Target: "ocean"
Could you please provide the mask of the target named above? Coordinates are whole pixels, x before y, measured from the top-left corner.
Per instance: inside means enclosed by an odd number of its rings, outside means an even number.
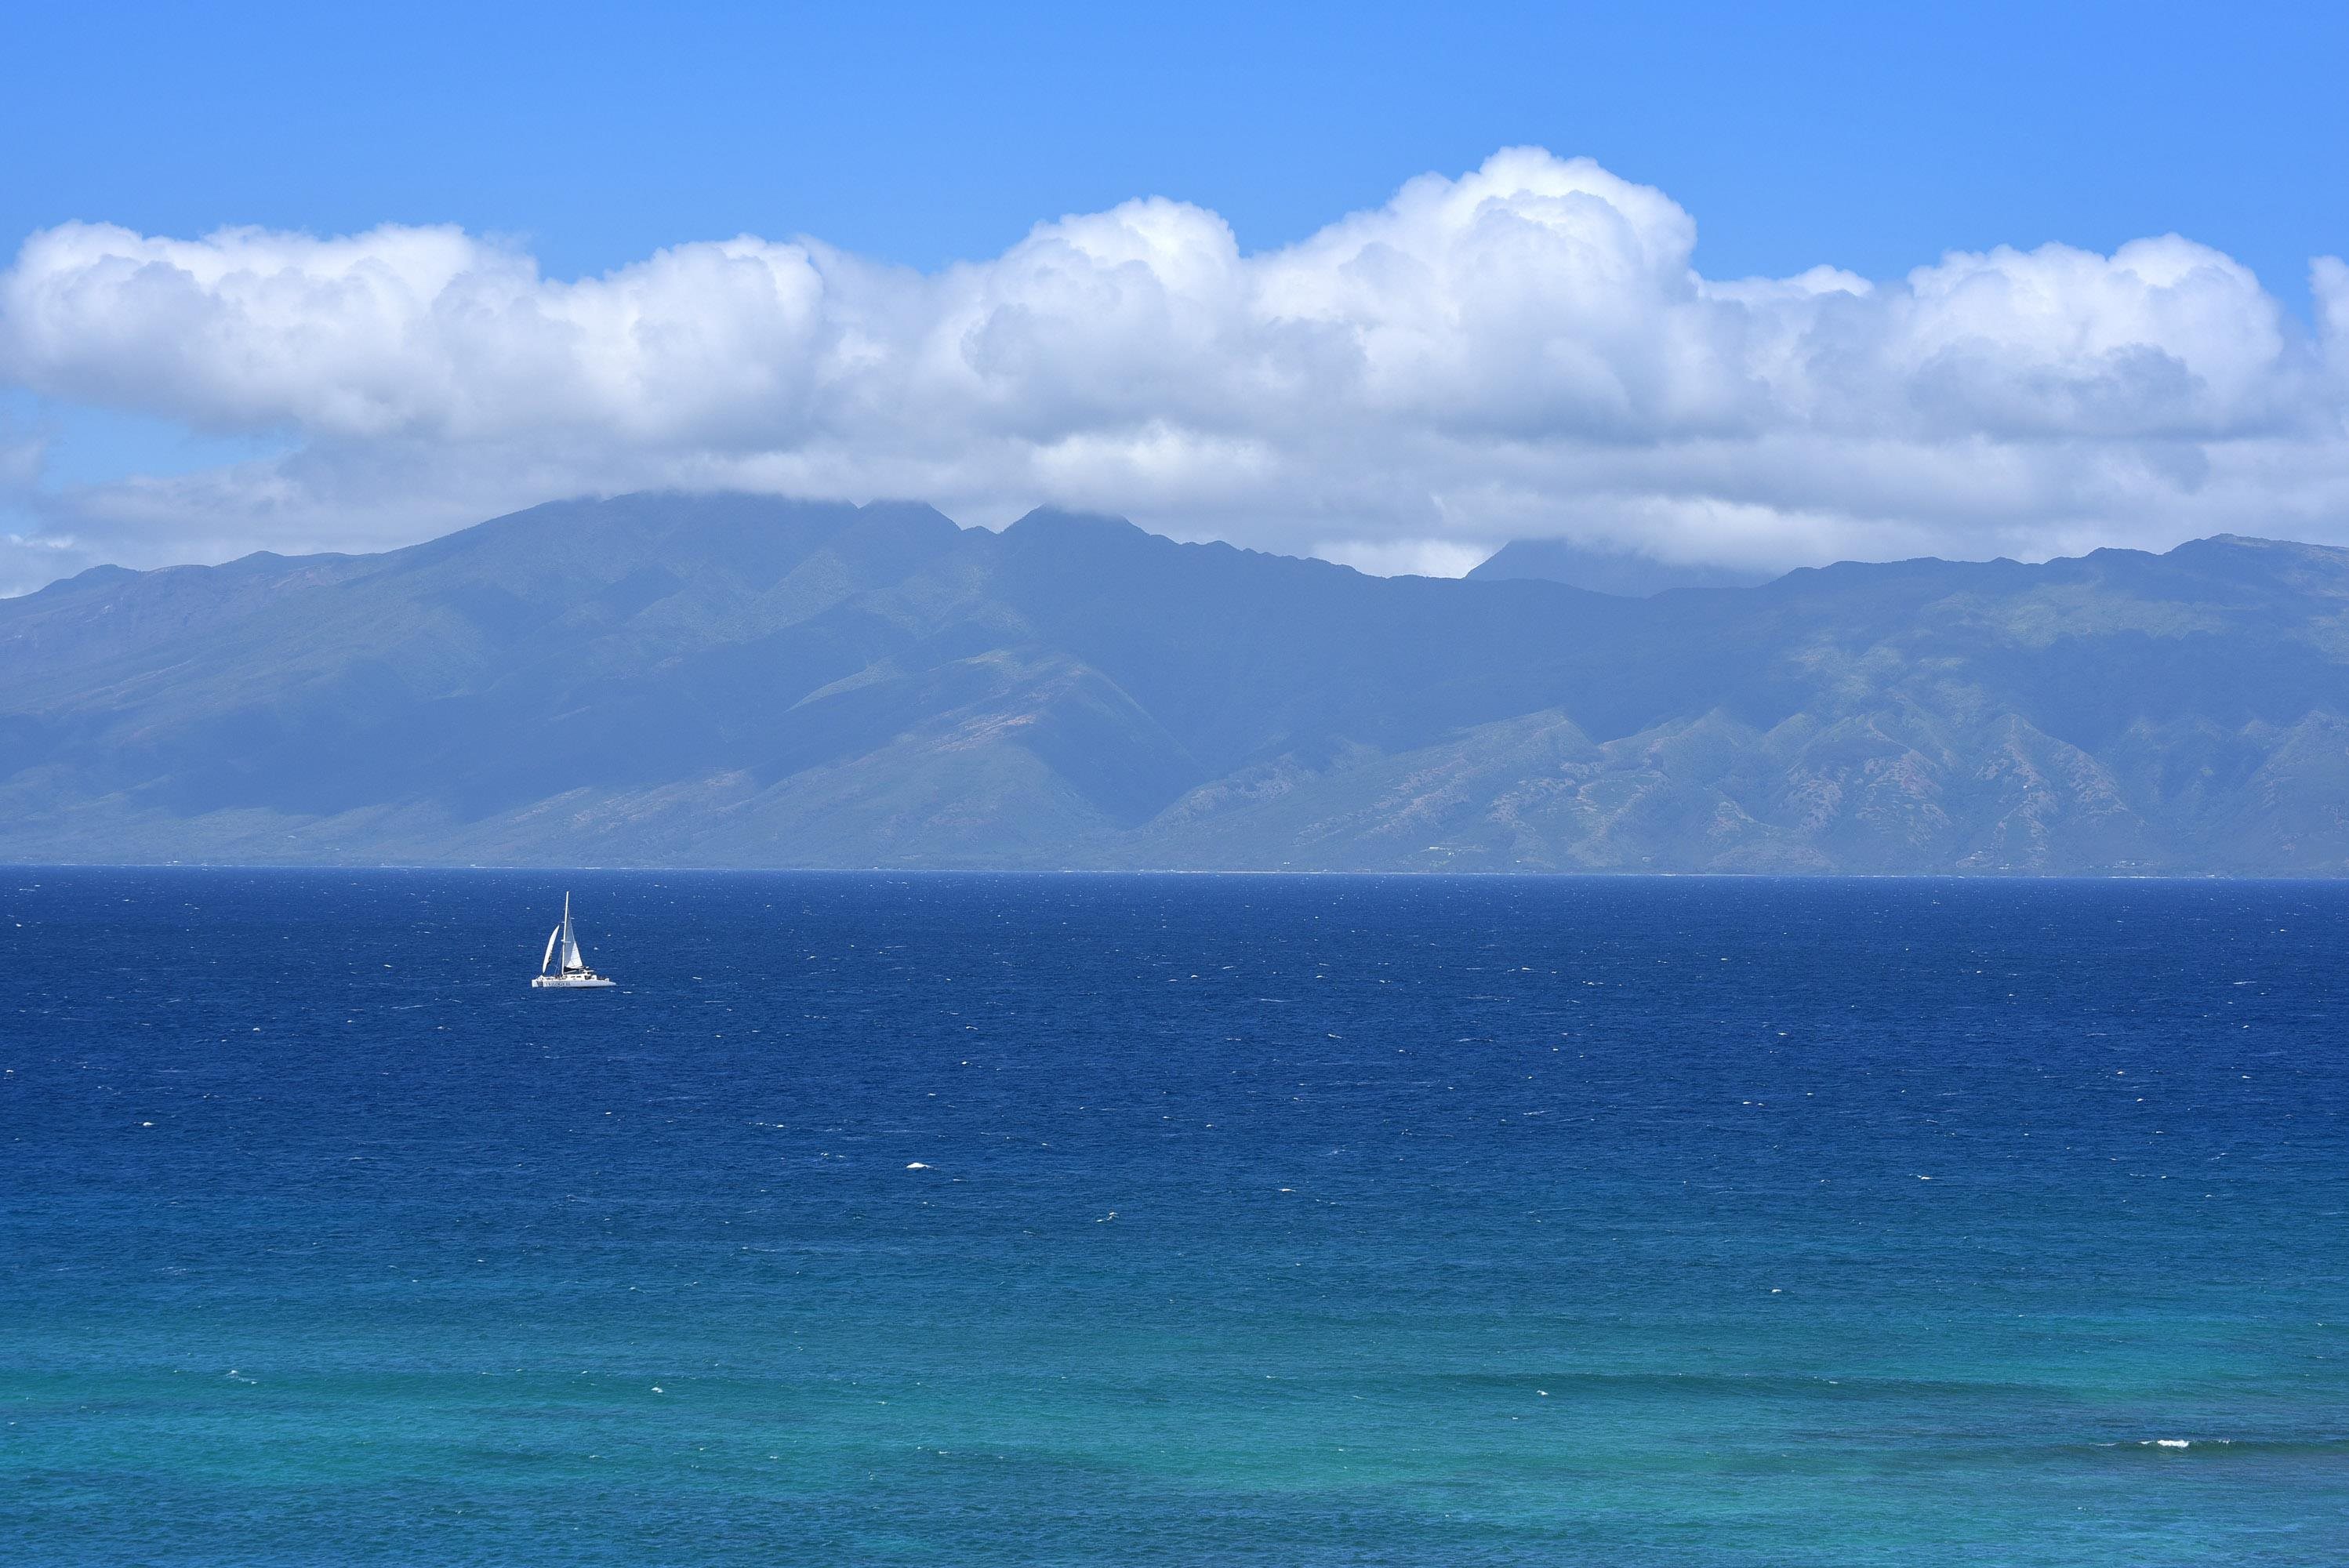
[[[2308,1564],[2349,1562],[2349,886],[2313,883],[240,871],[0,868],[0,1544],[8,1563],[1660,1564]],[[528,989],[566,889],[605,992]]]

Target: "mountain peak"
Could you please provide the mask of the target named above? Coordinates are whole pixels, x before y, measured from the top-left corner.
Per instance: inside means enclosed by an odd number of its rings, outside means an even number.
[[[1089,535],[1097,537],[1156,538],[1126,519],[1116,515],[1041,506],[1030,510],[1005,528],[1005,536],[1019,534],[1050,536]]]
[[[1465,575],[1475,581],[1533,579],[1549,581],[1620,597],[1645,598],[1677,588],[1716,588],[1757,586],[1774,574],[1764,572],[1699,563],[1672,563],[1630,552],[1588,545],[1566,539],[1549,538],[1512,541]]]

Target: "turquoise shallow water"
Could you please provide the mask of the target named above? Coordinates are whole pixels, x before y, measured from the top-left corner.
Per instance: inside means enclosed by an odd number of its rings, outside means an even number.
[[[2324,1563],[2349,1560],[2349,1127],[2339,954],[2349,950],[2349,889],[2311,885],[932,876],[572,876],[592,954],[625,988],[557,996],[525,989],[565,882],[520,873],[1,871],[0,1555],[14,1563]]]

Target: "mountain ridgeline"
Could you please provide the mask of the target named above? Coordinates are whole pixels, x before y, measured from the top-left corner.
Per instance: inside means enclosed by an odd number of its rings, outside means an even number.
[[[0,858],[16,861],[854,867],[2326,875],[2349,873],[2349,552],[2231,537],[2032,565],[1921,561],[1800,571],[1764,584],[1614,596],[1536,578],[1375,579],[1325,562],[1162,540],[1120,521],[1038,511],[999,533],[962,529],[925,506],[646,495],[550,504],[381,556],[250,557],[220,567],[95,571],[0,605]]]

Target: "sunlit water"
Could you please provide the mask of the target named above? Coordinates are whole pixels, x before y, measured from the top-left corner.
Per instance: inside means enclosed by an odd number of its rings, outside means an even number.
[[[2302,1564],[2349,1559],[2347,889],[2321,885],[0,871],[0,1557],[13,1563]],[[527,989],[566,886],[609,993]]]

